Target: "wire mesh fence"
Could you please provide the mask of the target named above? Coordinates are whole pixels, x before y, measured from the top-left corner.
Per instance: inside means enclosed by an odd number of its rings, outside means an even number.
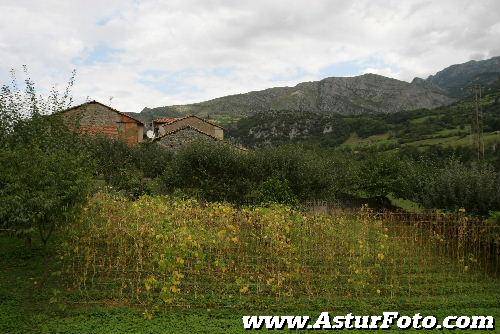
[[[73,230],[62,254],[68,286],[88,301],[116,299],[130,303],[146,304],[157,303],[186,307],[237,307],[254,306],[330,304],[339,299],[422,297],[436,297],[465,292],[499,278],[499,227],[461,215],[447,215],[428,213],[420,215],[389,212],[374,213],[366,208],[346,211],[328,207],[320,213],[293,210],[283,206],[264,208],[236,208],[223,204],[202,204],[165,198],[144,198],[135,203],[102,197],[93,203],[77,229]]]
[[[426,210],[419,213],[381,209],[372,212],[374,218],[382,221],[393,233],[393,237],[400,241],[407,239],[415,246],[429,248],[434,256],[443,256],[452,263],[461,265],[465,271],[474,268],[489,276],[498,278],[500,274],[500,226],[496,223],[489,223],[482,217],[466,215],[465,212],[456,212],[446,213],[436,210]],[[331,203],[323,201],[313,201],[305,203],[304,208],[310,212],[334,215],[349,213],[354,215],[359,212],[359,208],[344,209],[336,203]]]

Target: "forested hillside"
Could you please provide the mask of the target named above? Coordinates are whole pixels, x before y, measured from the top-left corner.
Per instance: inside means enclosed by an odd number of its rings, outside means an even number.
[[[497,82],[500,76],[500,57],[494,57],[490,59],[478,61],[472,60],[462,64],[457,64],[450,66],[435,74],[428,77],[425,82],[439,87],[445,91],[448,95],[455,97],[463,97],[468,95],[467,87],[473,84],[479,84],[488,87]]]

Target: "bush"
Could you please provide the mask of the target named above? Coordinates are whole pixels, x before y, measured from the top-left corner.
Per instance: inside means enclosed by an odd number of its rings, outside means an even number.
[[[477,163],[465,164],[455,160],[450,160],[442,166],[437,165],[431,162],[413,163],[405,168],[406,189],[400,196],[416,201],[427,208],[439,208],[451,210],[457,210],[462,208],[474,212],[484,214],[491,210],[498,210],[500,207],[500,176],[490,165],[483,163]]]
[[[222,201],[241,202],[251,187],[250,168],[248,157],[245,153],[234,147],[233,146],[199,142],[191,145],[180,151],[175,157],[170,165],[166,169],[161,178],[166,193],[170,193],[176,190],[180,189],[189,194],[211,201]]]
[[[306,150],[299,146],[286,146],[277,148],[256,150],[252,157],[252,162],[253,174],[258,185],[270,178],[283,180],[287,180],[294,196],[299,200],[325,198],[332,193],[336,185],[333,181],[339,181],[338,175],[333,174],[339,170],[333,160],[320,155],[316,151]]]
[[[147,193],[151,192],[153,179],[158,178],[172,162],[172,153],[153,143],[145,143],[135,146],[130,146],[122,141],[100,136],[102,137],[86,137],[86,149],[95,166],[94,171],[96,178],[105,181],[107,185],[129,197],[136,198]]]
[[[172,162],[166,169],[161,178],[163,186],[163,192],[167,194],[179,190],[187,194],[207,200],[228,201],[235,203],[245,203],[259,201],[269,201],[272,197],[279,201],[288,203],[313,199],[331,199],[340,193],[346,192],[350,185],[352,176],[347,163],[343,157],[334,156],[326,157],[320,153],[294,146],[248,151],[242,151],[230,146],[206,143],[198,143],[186,148],[174,156]],[[278,188],[286,192],[278,195]],[[272,184],[277,188],[272,191]]]
[[[60,120],[36,116],[17,125],[6,144],[0,151],[0,184],[4,185],[0,189],[0,219],[8,228],[12,228],[20,233],[29,234],[36,228],[42,241],[46,243],[58,225],[69,222],[80,205],[84,203],[87,194],[92,184],[91,177],[91,169],[88,163],[88,156],[79,149],[79,141],[66,129]]]
[[[298,204],[298,200],[293,193],[287,180],[282,180],[278,178],[270,178],[265,181],[261,183],[259,187],[253,192],[246,196],[249,203],[256,204],[267,205],[265,204],[278,203],[285,204],[294,205]]]
[[[397,155],[393,154],[369,154],[358,159],[352,168],[355,168],[354,173],[356,177],[355,194],[362,197],[366,197],[370,198],[375,197],[384,197],[395,192],[396,191],[401,188],[402,180],[402,171],[403,167],[401,158]]]
[[[145,142],[132,148],[133,161],[136,168],[142,171],[144,177],[152,179],[156,178],[162,175],[165,169],[172,164],[173,155],[171,151],[167,150],[153,142]]]

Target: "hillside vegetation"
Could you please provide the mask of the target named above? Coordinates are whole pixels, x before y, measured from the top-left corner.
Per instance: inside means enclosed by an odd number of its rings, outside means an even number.
[[[500,75],[500,56],[484,60],[478,61],[472,60],[466,63],[453,65],[446,68],[427,78],[426,83],[440,87],[449,95],[455,97],[463,97],[469,94],[466,88],[472,84],[479,84],[488,87],[494,84],[498,79]]]
[[[307,113],[289,111],[285,112],[268,112],[241,119],[229,128],[229,134],[237,140],[250,147],[255,147],[298,142],[312,144],[318,144],[324,147],[343,147],[341,148],[388,150],[407,147],[416,147],[437,146],[454,148],[471,146],[473,140],[469,132],[475,106],[474,101],[469,97],[447,106],[440,107],[433,109],[423,109],[412,111],[404,111],[392,114],[377,114],[371,113],[359,115],[351,115]],[[483,113],[483,128],[486,147],[491,150],[495,148],[500,141],[500,90],[495,89],[488,92],[481,101],[481,105]]]
[[[495,155],[499,140],[500,56],[486,60],[469,62],[450,66],[425,79],[416,78],[410,83],[371,74],[354,77],[328,78],[318,81],[301,83],[293,87],[279,87],[243,94],[232,95],[194,104],[151,108],[146,108],[137,116],[147,122],[162,116],[179,117],[188,114],[195,114],[205,117],[226,127],[231,138],[249,147],[273,146],[294,143],[357,150],[380,150],[436,148],[467,150],[473,142],[470,129],[474,106],[471,96],[471,84],[482,84],[485,95],[481,102],[484,113],[484,132],[485,144],[490,156]]]

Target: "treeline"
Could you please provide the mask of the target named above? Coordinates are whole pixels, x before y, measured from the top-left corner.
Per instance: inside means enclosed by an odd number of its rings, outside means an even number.
[[[135,198],[143,194],[176,194],[211,201],[226,201],[238,204],[263,204],[271,202],[294,204],[310,200],[342,201],[359,198],[378,198],[390,195],[414,201],[423,207],[450,210],[464,209],[470,212],[481,213],[500,209],[500,175],[490,164],[477,162],[464,162],[453,156],[444,158],[430,154],[418,155],[414,152],[391,153],[365,152],[357,153],[320,149],[310,149],[294,145],[243,151],[228,145],[197,143],[174,154],[151,143],[130,148],[124,144],[102,138],[93,142],[91,151],[99,169],[99,176],[116,190]]]

